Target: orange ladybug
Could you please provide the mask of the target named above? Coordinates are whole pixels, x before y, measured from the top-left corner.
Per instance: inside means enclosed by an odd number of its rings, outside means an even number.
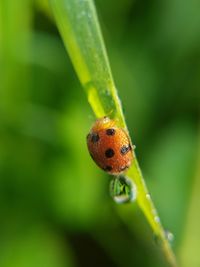
[[[130,139],[127,133],[124,129],[117,127],[115,121],[110,119],[109,117],[104,117],[97,120],[92,127],[89,134],[87,136],[87,143],[88,149],[92,158],[100,168],[109,173],[113,175],[118,175],[123,172],[130,167],[133,159],[133,150]]]

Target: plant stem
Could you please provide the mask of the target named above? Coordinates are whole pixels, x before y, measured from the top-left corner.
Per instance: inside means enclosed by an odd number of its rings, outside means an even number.
[[[87,94],[89,102],[97,118],[98,117],[102,117],[106,115],[115,119],[119,126],[127,129],[121,105],[112,76],[108,59],[97,16],[94,5],[92,0],[50,0],[51,4],[56,20],[59,29],[65,45],[79,79]],[[135,155],[134,156],[134,162],[128,172],[128,177],[133,180],[137,187],[138,196],[137,199],[138,204],[147,219],[153,230],[155,235],[160,239],[160,243],[167,260],[171,266],[176,267],[176,262],[175,257],[168,241],[165,236],[165,233],[156,210],[147,189]]]

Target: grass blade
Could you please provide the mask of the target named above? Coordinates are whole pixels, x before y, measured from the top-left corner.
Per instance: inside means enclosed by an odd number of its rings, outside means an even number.
[[[92,1],[65,1],[59,0],[57,1],[51,1],[55,16],[65,44],[79,79],[87,93],[89,102],[91,105],[97,117],[102,117],[106,114],[113,118],[118,118],[120,125],[124,127],[125,125],[120,103],[116,91],[111,72],[103,41],[94,6]]]
[[[86,92],[88,97],[88,100],[97,118],[98,117],[102,117],[106,115],[117,120],[120,127],[127,128],[122,110],[121,103],[118,97],[114,82],[112,76],[106,51],[100,29],[94,5],[92,0],[50,0],[51,4],[56,20],[59,29],[65,45],[75,69],[80,81]],[[177,266],[175,258],[168,241],[165,236],[165,233],[156,210],[147,189],[140,169],[136,157],[135,160],[127,174],[136,183],[138,194],[137,201],[144,214],[152,228],[155,234],[159,239],[167,261],[169,262],[170,266]]]

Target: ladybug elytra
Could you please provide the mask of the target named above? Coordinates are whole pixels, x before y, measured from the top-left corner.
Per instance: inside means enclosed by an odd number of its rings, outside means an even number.
[[[124,129],[117,127],[115,121],[107,117],[102,118],[97,120],[92,127],[89,134],[87,136],[87,145],[91,156],[98,166],[105,171],[113,175],[118,175],[123,172],[130,167],[133,159],[133,150],[130,139],[127,132]]]

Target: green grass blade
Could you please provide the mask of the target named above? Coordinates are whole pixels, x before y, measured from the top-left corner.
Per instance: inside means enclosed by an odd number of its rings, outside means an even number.
[[[94,112],[97,117],[102,117],[106,115],[117,120],[117,123],[122,127],[127,128],[124,118],[121,106],[112,76],[99,24],[94,5],[92,0],[50,0],[51,4],[56,20],[59,29],[65,45],[75,69],[80,81],[84,88],[87,94],[89,102]],[[155,234],[159,239],[167,260],[171,266],[176,266],[176,261],[168,240],[166,239],[164,230],[161,224],[156,210],[151,199],[147,189],[140,169],[136,157],[127,175],[134,181],[137,187],[138,194],[137,201],[140,207],[145,215]]]
[[[108,113],[110,117],[118,118],[120,125],[125,125],[124,120],[112,76],[110,68],[98,22],[95,9],[92,1],[65,1],[60,0],[56,1],[51,1],[56,19],[67,49],[72,61],[80,81],[88,94],[88,99],[97,117],[101,117]]]

